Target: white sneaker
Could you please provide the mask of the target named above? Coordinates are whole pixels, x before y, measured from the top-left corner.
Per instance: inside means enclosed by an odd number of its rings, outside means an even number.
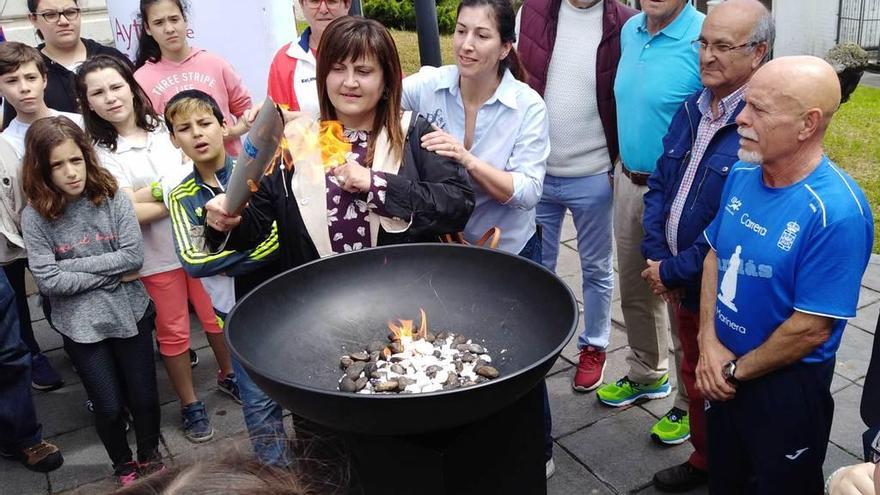
[[[552,477],[555,473],[556,468],[555,465],[553,458],[552,458],[547,461],[546,462],[545,467],[545,471],[546,479],[548,479]]]

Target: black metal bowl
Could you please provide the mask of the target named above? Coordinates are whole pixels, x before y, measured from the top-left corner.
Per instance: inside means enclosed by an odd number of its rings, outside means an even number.
[[[577,302],[567,285],[546,268],[520,257],[493,250],[458,245],[412,244],[365,249],[312,262],[271,278],[241,300],[227,317],[226,334],[231,349],[258,385],[273,399],[302,417],[339,431],[383,435],[415,434],[461,426],[487,416],[512,403],[534,387],[544,377],[578,326]],[[339,392],[336,385],[341,376],[339,357],[387,337],[387,321],[401,318],[419,321],[419,307],[426,311],[430,330],[463,333],[490,350],[501,377],[477,386],[423,394],[363,395]]]

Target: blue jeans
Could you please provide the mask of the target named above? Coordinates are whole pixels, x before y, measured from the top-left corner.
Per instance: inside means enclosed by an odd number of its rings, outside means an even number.
[[[0,270],[0,449],[10,451],[21,450],[35,445],[42,440],[41,425],[37,420],[33,402],[30,394],[31,374],[31,353],[22,340],[16,304],[15,294],[8,280],[4,270]]]
[[[604,350],[609,345],[610,331],[610,314],[614,280],[612,266],[612,190],[606,173],[583,177],[560,177],[545,175],[543,193],[537,208],[537,221],[543,228],[543,265],[555,272],[561,235],[561,228],[566,209],[571,210],[577,234],[577,245],[581,263],[585,328],[578,339],[578,348],[591,346]]]
[[[288,447],[287,436],[283,424],[282,407],[270,398],[253,382],[240,362],[233,355],[232,364],[242,401],[242,408],[244,417],[256,458],[264,464],[287,468],[292,462]]]
[[[545,461],[549,461],[552,457],[553,448],[552,431],[552,419],[546,382],[543,379],[539,385],[542,389],[544,406],[543,417],[544,415],[544,435],[545,439],[544,446]],[[522,251],[518,255],[537,263],[542,263],[542,227],[539,225],[535,234],[527,242]]]

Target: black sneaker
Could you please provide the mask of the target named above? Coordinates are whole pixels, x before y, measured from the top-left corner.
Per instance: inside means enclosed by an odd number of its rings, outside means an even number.
[[[659,471],[654,475],[653,479],[654,485],[659,491],[671,493],[683,493],[708,483],[708,473],[695,467],[688,462]]]
[[[41,391],[51,391],[63,387],[64,382],[59,374],[52,366],[45,355],[41,353],[32,354],[32,388]]]
[[[199,363],[199,358],[197,354],[193,349],[189,349],[189,353],[191,368],[195,368]]]
[[[35,445],[15,452],[0,451],[0,455],[16,459],[29,470],[37,472],[46,473],[54,470],[60,467],[64,461],[63,457],[58,447],[45,441],[42,441]]]

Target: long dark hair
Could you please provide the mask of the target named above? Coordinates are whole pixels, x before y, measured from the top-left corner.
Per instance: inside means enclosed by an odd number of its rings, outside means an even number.
[[[516,15],[510,0],[462,0],[457,8],[457,18],[463,7],[489,7],[493,14],[502,43],[515,43],[517,38],[515,23]],[[526,82],[528,75],[519,58],[516,48],[512,45],[508,55],[499,62],[498,76],[503,77],[504,71],[508,68],[517,80]]]
[[[118,133],[113,124],[100,117],[95,111],[91,109],[88,100],[88,89],[85,79],[88,74],[103,69],[113,69],[126,81],[133,95],[133,108],[136,126],[150,133],[158,127],[159,118],[146,94],[136,81],[130,67],[115,57],[107,55],[98,55],[83,63],[75,78],[75,87],[76,97],[83,116],[85,127],[94,142],[115,152],[117,147]]]
[[[43,217],[52,220],[61,216],[68,202],[67,198],[54,184],[51,177],[52,167],[50,160],[52,151],[67,140],[72,140],[81,151],[86,165],[86,174],[85,187],[82,195],[96,205],[101,204],[105,199],[114,197],[117,189],[117,182],[111,174],[99,165],[93,149],[84,131],[66,116],[41,118],[33,123],[26,134],[25,143],[25,151],[22,168],[22,183],[24,192],[31,206]]]
[[[371,164],[373,158],[375,139],[384,127],[387,134],[394,159],[402,157],[404,137],[400,122],[402,86],[402,73],[398,53],[393,39],[387,29],[377,21],[361,17],[345,16],[336,19],[329,24],[322,35],[317,54],[317,86],[322,120],[337,120],[336,110],[330,100],[326,85],[326,79],[334,63],[371,57],[382,68],[385,88],[382,98],[378,102],[369,140],[366,164]]]
[[[140,27],[139,42],[135,64],[135,68],[140,68],[148,62],[158,62],[161,58],[161,50],[155,39],[147,33],[148,18],[147,11],[149,7],[164,0],[141,0],[139,5]],[[171,0],[176,4],[185,20],[187,20],[187,14],[188,6],[186,0]]]

